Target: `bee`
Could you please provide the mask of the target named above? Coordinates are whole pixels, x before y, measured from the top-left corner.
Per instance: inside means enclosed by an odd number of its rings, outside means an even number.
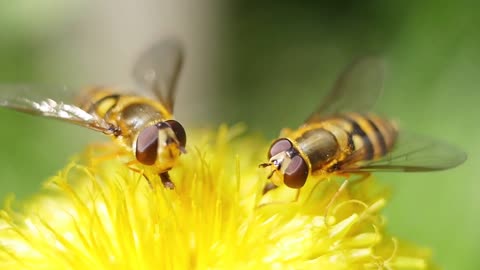
[[[158,42],[142,53],[134,65],[133,72],[133,78],[139,86],[137,90],[132,92],[106,87],[93,87],[82,90],[80,95],[75,95],[75,91],[70,91],[64,88],[44,88],[36,86],[20,85],[0,85],[0,106],[26,113],[57,119],[103,133],[113,138],[121,147],[125,151],[133,156],[132,160],[126,164],[133,170],[152,172],[160,176],[161,181],[166,188],[173,189],[174,185],[169,176],[168,172],[175,164],[180,155],[185,152],[186,140],[186,133],[184,127],[177,121],[173,119],[173,113],[177,81],[183,64],[183,51],[179,42],[175,40],[166,40]]]
[[[296,189],[303,187],[310,175],[321,175],[326,176],[332,174],[347,176],[346,180],[340,189],[347,183],[351,174],[360,175],[360,179],[364,179],[372,172],[417,172],[443,170],[458,166],[466,160],[466,154],[450,144],[423,136],[411,134],[399,130],[395,122],[372,113],[371,110],[383,89],[384,65],[381,60],[371,57],[366,57],[355,61],[344,70],[334,84],[332,89],[321,104],[306,120],[302,126],[295,130],[284,130],[282,135],[272,143],[268,153],[268,162],[259,165],[264,168],[272,168],[268,178],[272,181],[264,188],[264,193],[278,186],[283,185]]]

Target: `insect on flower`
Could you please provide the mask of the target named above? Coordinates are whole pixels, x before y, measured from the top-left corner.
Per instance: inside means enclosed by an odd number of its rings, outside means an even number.
[[[455,147],[444,142],[398,130],[397,126],[393,121],[382,118],[370,112],[383,88],[384,68],[382,61],[374,58],[362,58],[348,66],[339,77],[324,101],[307,119],[304,124],[296,130],[283,130],[281,137],[273,142],[268,153],[269,162],[259,165],[273,169],[268,177],[273,182],[265,187],[265,192],[277,186],[285,184],[289,187],[299,189],[303,187],[309,175],[322,175],[335,174],[345,176],[348,180],[352,173],[360,176],[359,180],[364,179],[372,172],[388,172],[392,171],[413,172],[442,170],[454,167],[464,162],[467,154]],[[347,179],[340,189],[346,185]]]
[[[173,118],[173,112],[177,81],[182,67],[183,53],[179,42],[172,40],[166,40],[157,43],[141,54],[134,66],[133,77],[139,86],[137,90],[132,92],[106,87],[92,87],[79,92],[61,88],[47,88],[31,85],[0,85],[0,106],[31,114],[57,119],[82,126],[111,136],[122,148],[133,155],[132,160],[127,163],[130,168],[139,172],[148,170],[160,176],[162,182],[166,188],[174,188],[174,184],[170,179],[168,172],[174,165],[181,153],[185,152],[186,134],[182,125]],[[139,167],[143,169],[134,169]]]

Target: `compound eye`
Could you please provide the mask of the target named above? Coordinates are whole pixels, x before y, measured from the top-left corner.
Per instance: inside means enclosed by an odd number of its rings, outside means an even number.
[[[308,175],[308,168],[307,164],[301,156],[297,155],[295,155],[291,160],[284,174],[284,182],[288,187],[293,188],[302,188],[305,183],[307,179]]]
[[[140,132],[136,142],[136,156],[137,160],[143,164],[148,165],[153,165],[156,161],[158,153],[159,137],[159,129],[154,125],[145,128]]]
[[[286,138],[282,138],[273,142],[271,146],[269,151],[268,156],[269,159],[273,156],[277,155],[278,153],[283,152],[289,150],[293,147],[292,143],[287,139]]]
[[[178,121],[174,120],[168,120],[164,122],[171,128],[175,135],[180,145],[180,147],[185,148],[186,144],[186,139],[187,141],[185,129],[183,127]]]

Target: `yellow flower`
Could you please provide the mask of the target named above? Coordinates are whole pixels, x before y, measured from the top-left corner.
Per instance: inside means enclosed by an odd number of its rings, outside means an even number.
[[[0,269],[247,269],[429,269],[429,251],[406,245],[385,233],[385,220],[379,213],[386,203],[386,192],[370,179],[347,188],[326,212],[327,205],[339,186],[338,181],[311,178],[302,190],[298,201],[292,201],[296,191],[281,187],[262,196],[266,172],[257,166],[264,158],[267,145],[260,139],[250,136],[238,136],[239,128],[221,127],[218,132],[201,131],[195,134],[189,152],[170,173],[177,187],[173,190],[164,189],[158,181],[153,181],[153,187],[139,174],[128,169],[121,158],[105,158],[115,146],[92,147],[78,160],[72,163],[46,183],[46,189],[26,203],[9,203],[0,214]]]

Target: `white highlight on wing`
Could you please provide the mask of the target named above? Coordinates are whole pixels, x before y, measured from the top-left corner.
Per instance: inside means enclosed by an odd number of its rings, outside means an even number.
[[[98,131],[100,131],[106,134],[113,134],[114,132],[113,126],[101,118],[96,115],[89,113],[74,105],[69,104],[49,98],[34,100],[22,97],[14,97],[8,99],[0,100],[0,107],[4,107],[31,114],[44,116],[66,121]]]
[[[93,121],[97,121],[96,117],[95,117],[81,109],[75,106],[67,104],[57,102],[51,99],[44,100],[40,102],[36,102],[25,99],[25,102],[30,103],[32,107],[40,111],[44,115],[58,116],[58,117],[66,119],[80,119],[89,122]]]

